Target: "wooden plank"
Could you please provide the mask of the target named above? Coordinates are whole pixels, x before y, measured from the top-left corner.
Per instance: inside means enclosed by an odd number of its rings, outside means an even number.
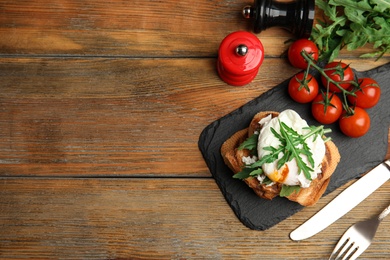
[[[384,185],[365,201],[327,229],[310,239],[297,243],[290,240],[287,234],[317,211],[345,187],[339,189],[321,200],[317,206],[307,208],[265,232],[250,230],[241,224],[226,203],[213,179],[172,179],[168,178],[152,179],[122,178],[90,179],[0,178],[0,257],[5,258],[62,258],[83,259],[87,258],[100,259],[136,258],[159,259],[217,258],[282,259],[325,259],[329,254],[344,230],[352,223],[372,216],[380,212],[390,201],[390,182]],[[382,258],[390,257],[386,241],[390,240],[390,221],[384,221],[381,225],[374,243],[362,257],[367,258],[378,256]]]
[[[99,175],[103,174],[116,175],[146,175],[150,174],[167,175],[177,174],[209,176],[197,146],[198,137],[203,129],[214,120],[235,109],[279,82],[279,76],[263,78],[244,89],[228,86],[217,77],[214,59],[142,60],[116,59],[5,58],[0,66],[2,85],[0,119],[1,128],[0,154],[3,166],[0,170],[2,175]],[[279,66],[279,59],[265,62],[267,67]],[[292,74],[293,69],[286,67],[286,74]]]
[[[241,15],[242,8],[250,2],[230,1],[217,0],[213,1],[191,1],[187,0],[178,2],[173,0],[163,1],[122,1],[118,0],[108,1],[83,1],[75,0],[54,2],[46,0],[34,2],[26,1],[6,2],[1,4],[0,29],[0,45],[3,53],[14,54],[66,54],[97,55],[129,55],[135,57],[166,56],[214,56],[221,40],[231,31],[251,29],[248,23]],[[282,29],[276,29],[278,36],[276,42],[267,42],[266,47],[271,55],[279,55],[285,41],[291,36]],[[274,38],[275,32],[262,35],[266,38]]]
[[[352,223],[378,213],[388,204],[390,187],[387,183],[360,205],[327,229],[309,240],[296,243],[289,240],[288,234],[347,186],[342,187],[321,200],[315,207],[307,208],[265,232],[249,230],[240,223],[227,204],[209,172],[197,147],[198,136],[205,126],[263,93],[294,74],[297,70],[288,65],[285,54],[291,34],[279,28],[272,28],[258,35],[264,44],[266,58],[256,79],[250,84],[241,88],[228,86],[219,79],[215,68],[218,46],[227,33],[239,30],[251,30],[250,24],[239,15],[242,7],[253,2],[212,0],[152,1],[82,1],[78,0],[32,1],[21,0],[0,2],[0,258],[137,259],[231,259],[323,259],[327,257],[344,230]],[[388,258],[389,224],[383,222],[374,243],[362,257]],[[358,70],[366,70],[390,61],[388,56],[378,62],[356,59],[368,50],[369,46],[354,52],[342,51],[340,58]]]
[[[91,59],[69,58],[3,58],[0,63],[0,77],[2,84],[2,90],[0,94],[0,156],[2,164],[0,175],[5,176],[35,175],[58,176],[112,175],[129,176],[162,175],[209,176],[209,173],[198,150],[197,143],[200,133],[208,124],[251,100],[294,74],[296,69],[285,65],[283,59],[266,59],[257,77],[251,84],[240,88],[229,86],[219,79],[215,69],[215,59],[111,59],[97,58]],[[374,61],[363,64],[377,66]]]
[[[244,19],[241,14],[242,8],[254,1],[241,1],[205,0],[195,1],[185,0],[178,2],[174,0],[162,1],[123,1],[119,0],[105,1],[58,0],[54,2],[49,0],[37,1],[3,1],[0,5],[0,54],[64,55],[77,55],[150,57],[205,57],[216,56],[219,45],[223,38],[232,32],[241,30],[252,31],[252,23]],[[289,45],[284,43],[295,36],[280,28],[271,28],[258,35],[264,45],[267,57],[280,57]],[[358,50],[355,54],[359,52],[365,53],[370,47]]]

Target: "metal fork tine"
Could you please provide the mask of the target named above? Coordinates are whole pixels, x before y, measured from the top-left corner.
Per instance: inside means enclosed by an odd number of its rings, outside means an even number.
[[[331,260],[337,251],[333,251],[330,256],[328,260]]]
[[[343,257],[342,260],[348,259],[353,260],[359,256],[369,247],[372,242],[378,227],[383,218],[390,214],[390,205],[384,209],[380,215],[364,221],[358,222],[351,226],[343,235],[340,239],[330,256],[329,260],[336,255],[338,251],[340,251],[335,259]],[[390,159],[385,163],[389,163],[390,167]]]
[[[351,259],[350,257],[358,248],[358,247],[355,242],[351,242],[350,248],[349,246],[348,249],[350,249],[346,252],[342,260]]]
[[[336,255],[336,254],[339,250],[345,243],[347,239],[345,237],[344,238],[345,234],[339,241],[336,245],[334,249],[329,258],[329,260],[333,258],[332,257]]]
[[[354,254],[352,255],[351,256],[350,260],[354,260],[358,258],[356,257],[358,257],[364,252],[366,248],[362,247],[358,247],[358,248]]]
[[[341,258],[345,252],[345,251],[351,247],[352,243],[353,242],[349,239],[351,238],[346,238],[348,239],[344,240],[344,243],[339,253],[336,258],[337,259]]]

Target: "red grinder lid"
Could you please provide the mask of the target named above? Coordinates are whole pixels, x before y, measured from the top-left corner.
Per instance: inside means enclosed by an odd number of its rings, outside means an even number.
[[[249,83],[257,74],[258,70],[264,59],[264,49],[262,44],[258,38],[252,33],[241,31],[234,32],[225,37],[221,43],[219,48],[218,65],[218,71],[222,79],[230,85],[243,85]]]

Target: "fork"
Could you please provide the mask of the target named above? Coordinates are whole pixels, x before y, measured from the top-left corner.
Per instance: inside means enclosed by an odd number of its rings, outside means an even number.
[[[358,222],[350,227],[344,234],[340,239],[333,251],[329,259],[335,256],[337,257],[334,259],[338,259],[344,255],[343,259],[355,259],[363,253],[370,245],[374,237],[378,227],[380,223],[390,212],[390,204],[387,208],[382,211],[379,215],[365,221]],[[340,250],[339,254],[336,256],[336,254]]]

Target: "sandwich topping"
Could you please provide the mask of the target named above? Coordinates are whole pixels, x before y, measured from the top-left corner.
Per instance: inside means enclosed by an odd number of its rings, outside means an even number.
[[[242,171],[234,175],[235,178],[244,179],[248,177],[253,177],[258,179],[261,184],[272,185],[276,183],[282,184],[282,190],[279,196],[287,196],[301,188],[305,188],[309,187],[312,180],[316,178],[321,171],[321,164],[326,152],[324,134],[330,132],[322,126],[315,127],[308,125],[306,121],[300,117],[298,113],[289,109],[280,113],[278,117],[272,118],[270,115],[260,120],[260,131],[254,134],[241,144],[240,149],[249,149],[253,155],[241,158],[245,166]]]

